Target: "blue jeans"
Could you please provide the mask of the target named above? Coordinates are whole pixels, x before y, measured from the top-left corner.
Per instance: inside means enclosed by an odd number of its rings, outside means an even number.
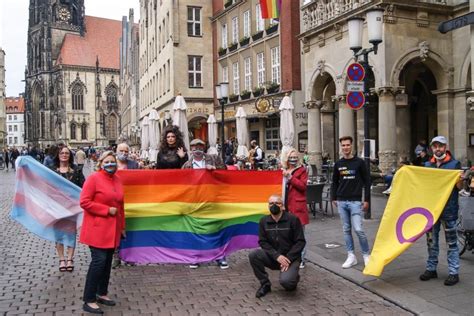
[[[460,265],[458,245],[457,242],[457,229],[456,220],[439,220],[427,233],[428,258],[427,262],[426,269],[430,271],[436,271],[438,262],[439,248],[439,233],[441,224],[442,224],[445,232],[445,237],[448,250],[447,251],[448,270],[450,275],[458,274]]]
[[[362,203],[359,201],[341,201],[337,201],[338,210],[342,223],[345,243],[346,245],[346,250],[349,252],[354,252],[354,243],[352,235],[352,226],[354,230],[358,237],[361,249],[363,255],[369,255],[369,247],[367,238],[362,226]]]

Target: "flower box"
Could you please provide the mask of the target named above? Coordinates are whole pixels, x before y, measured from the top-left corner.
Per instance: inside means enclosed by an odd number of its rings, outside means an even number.
[[[279,24],[277,23],[275,24],[269,25],[266,30],[266,32],[267,36],[272,34],[274,33],[278,30],[278,26]]]
[[[234,94],[230,94],[229,97],[229,102],[234,102],[238,101],[239,96]]]
[[[246,90],[242,91],[240,95],[241,99],[242,100],[246,100],[250,98],[251,94],[251,92]]]
[[[257,32],[252,35],[252,40],[255,41],[256,41],[262,38],[263,36],[263,30],[258,32]]]
[[[271,84],[267,87],[267,93],[270,94],[278,92],[280,88],[280,85],[278,84],[273,83]]]
[[[229,52],[232,52],[236,50],[238,46],[238,43],[231,43],[228,48]]]
[[[253,96],[256,98],[260,96],[264,93],[264,88],[259,87],[255,87],[253,90]]]
[[[240,41],[239,43],[241,48],[242,47],[245,46],[249,44],[250,38],[248,37],[243,37]]]
[[[224,56],[227,52],[227,48],[221,48],[223,47],[219,48],[218,53],[220,57]]]

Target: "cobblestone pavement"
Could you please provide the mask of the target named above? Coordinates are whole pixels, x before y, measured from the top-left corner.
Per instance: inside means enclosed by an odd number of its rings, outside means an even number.
[[[409,313],[378,296],[354,284],[311,263],[301,272],[302,280],[296,292],[287,293],[278,284],[278,272],[270,273],[274,291],[262,299],[256,299],[255,294],[258,284],[251,271],[247,258],[248,251],[243,251],[229,257],[230,266],[229,270],[221,270],[215,265],[205,265],[193,271],[182,265],[126,266],[112,271],[110,295],[118,301],[118,306],[104,308],[107,315],[266,315],[270,314],[337,315],[405,315]],[[0,171],[0,307],[0,314],[11,315],[68,315],[81,313],[82,303],[81,299],[85,276],[89,261],[88,249],[79,243],[75,259],[75,271],[71,273],[58,271],[58,261],[53,244],[38,238],[10,219],[9,214],[14,187],[14,172]]]

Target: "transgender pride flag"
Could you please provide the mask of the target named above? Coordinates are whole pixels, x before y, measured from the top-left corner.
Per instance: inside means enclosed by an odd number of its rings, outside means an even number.
[[[77,228],[82,224],[82,210],[79,205],[80,188],[74,184],[44,166],[31,157],[27,156],[20,156],[16,161],[16,187],[13,205],[11,213],[11,217],[33,233],[44,239],[63,244],[69,247],[75,246]]]

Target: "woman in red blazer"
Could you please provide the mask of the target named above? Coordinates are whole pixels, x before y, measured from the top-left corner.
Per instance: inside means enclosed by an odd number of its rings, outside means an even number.
[[[291,148],[283,164],[284,167],[283,172],[283,180],[284,184],[283,189],[284,202],[286,210],[292,213],[299,218],[304,230],[309,221],[306,196],[308,178],[306,169],[301,164],[296,149]],[[300,268],[304,268],[305,266],[304,258],[306,250],[306,246],[302,252]]]
[[[113,151],[105,151],[98,160],[98,171],[90,175],[84,184],[80,197],[80,204],[84,211],[84,217],[80,235],[80,242],[89,246],[92,258],[87,275],[83,298],[84,302],[83,311],[98,314],[104,313],[97,303],[113,307],[116,303],[107,296],[112,260],[114,251],[119,245],[121,236],[125,237],[124,195],[122,185],[118,177],[115,173],[117,169],[117,161]]]

